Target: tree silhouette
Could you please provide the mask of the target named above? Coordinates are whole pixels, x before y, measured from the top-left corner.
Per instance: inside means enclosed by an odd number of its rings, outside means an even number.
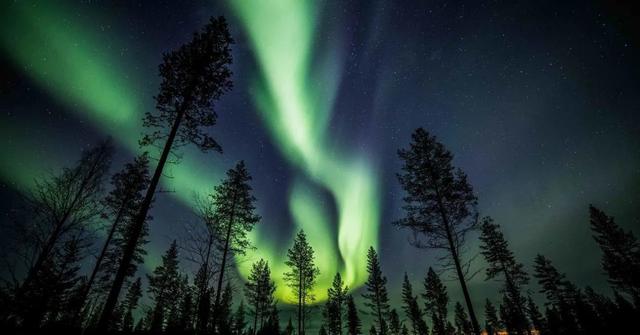
[[[617,225],[613,217],[609,217],[602,211],[592,205],[589,206],[591,228],[594,234],[594,239],[598,244],[603,253],[602,262],[602,266],[609,278],[609,282],[617,289],[630,295],[635,302],[640,301],[640,244],[631,231],[627,232]]]
[[[221,256],[217,287],[215,292],[214,311],[219,307],[223,280],[228,261],[233,254],[244,255],[246,250],[251,245],[247,235],[261,218],[255,214],[255,198],[251,193],[252,189],[249,183],[252,179],[247,170],[242,160],[232,169],[228,170],[226,179],[219,185],[215,187],[214,192],[211,196],[215,212],[214,226],[217,233],[217,245]],[[213,313],[214,323],[216,318],[219,313]]]
[[[123,302],[123,307],[122,309],[124,313],[122,320],[122,331],[126,333],[132,332],[134,324],[133,313],[137,307],[139,300],[142,296],[142,286],[140,277],[138,277],[129,288]]]
[[[493,335],[497,334],[497,333],[500,328],[500,322],[497,315],[497,311],[495,307],[489,299],[486,299],[485,306],[485,329],[488,335]]]
[[[159,181],[170,153],[173,149],[190,142],[203,151],[215,150],[221,151],[220,146],[208,134],[207,128],[214,125],[217,117],[213,109],[213,101],[218,100],[220,96],[231,88],[231,71],[229,67],[232,60],[229,46],[233,43],[224,17],[212,18],[203,30],[194,34],[192,40],[174,51],[165,54],[159,69],[161,78],[160,91],[156,98],[156,114],[147,112],[144,119],[144,126],[152,130],[150,134],[146,134],[141,141],[141,145],[153,145],[164,140],[163,148],[147,192],[133,221],[132,233],[128,241],[100,318],[98,329],[105,329],[110,320],[129,267],[134,258],[136,246],[142,232]]]
[[[547,310],[547,314],[548,330],[558,334],[573,334],[578,333],[577,324],[570,306],[570,299],[567,293],[567,288],[571,284],[565,279],[565,275],[560,273],[553,265],[550,260],[541,255],[537,255],[535,259],[535,276],[538,280],[541,290],[545,295],[551,308]]]
[[[466,335],[472,333],[472,326],[466,313],[462,305],[457,301],[454,308],[455,322],[456,326],[457,334],[462,335]]]
[[[504,300],[503,308],[505,315],[503,319],[509,333],[520,334],[528,334],[529,330],[528,321],[526,315],[526,301],[521,292],[522,287],[528,283],[528,276],[524,270],[524,266],[516,261],[512,252],[498,225],[490,218],[490,217],[486,217],[482,219],[481,228],[481,252],[487,262],[488,266],[486,269],[486,281],[501,276],[504,278],[505,284],[503,291],[505,295]]]
[[[233,317],[233,334],[236,335],[242,335],[244,334],[244,330],[247,325],[246,316],[245,306],[243,301],[242,299],[236,310]]]
[[[395,309],[391,309],[389,313],[389,332],[394,335],[399,335],[401,331],[401,324],[398,313]]]
[[[425,312],[431,315],[432,320],[433,335],[447,335],[447,324],[446,326],[447,319],[449,299],[446,288],[442,283],[439,277],[431,267],[429,267],[424,283],[425,292],[423,293],[423,297],[425,300]]]
[[[350,295],[348,295],[346,305],[347,303],[347,335],[358,335],[362,334],[362,329],[361,331],[362,324],[360,319],[358,313],[353,297]]]
[[[398,178],[406,193],[404,200],[405,217],[393,224],[411,230],[413,234],[412,243],[415,247],[441,250],[445,252],[443,259],[445,268],[454,270],[460,284],[471,320],[474,334],[479,335],[480,331],[467,286],[465,274],[467,273],[468,263],[463,263],[461,256],[467,233],[477,229],[477,200],[464,172],[451,166],[452,155],[436,138],[421,128],[414,131],[409,149],[401,149],[397,152],[404,164]]]
[[[275,283],[272,281],[270,269],[268,263],[263,259],[261,259],[254,263],[245,285],[245,295],[249,303],[253,308],[253,313],[254,317],[253,326],[254,332],[256,332],[263,327],[265,321],[269,316],[271,312],[271,307],[274,303],[274,299],[273,295],[276,288]]]
[[[412,328],[412,335],[419,335],[428,334],[428,328],[426,323],[423,318],[423,313],[420,307],[416,296],[413,295],[413,291],[412,286],[409,280],[407,273],[405,271],[403,284],[402,289],[402,293],[403,309],[407,318],[410,320]]]
[[[293,246],[287,252],[287,261],[284,263],[291,269],[284,274],[285,280],[292,290],[294,295],[297,299],[298,335],[304,335],[305,331],[305,324],[306,308],[307,304],[315,300],[315,296],[311,292],[316,283],[316,279],[320,271],[315,265],[315,258],[313,249],[309,244],[303,230],[300,230],[295,237]]]
[[[29,302],[27,295],[34,297],[34,291],[40,291],[41,276],[45,276],[53,263],[56,254],[68,241],[80,238],[81,234],[86,235],[88,227],[100,214],[99,200],[103,189],[103,181],[110,167],[113,150],[111,140],[105,140],[83,153],[75,168],[64,168],[61,174],[47,178],[37,179],[32,192],[24,196],[25,212],[29,214],[30,220],[26,225],[19,227],[21,231],[18,248],[27,248],[26,254],[22,257],[32,261],[27,264],[27,272],[23,281],[15,290],[12,318],[19,323],[24,320],[24,315],[32,306],[23,302]],[[33,326],[35,321],[31,320],[28,326]]]
[[[387,324],[385,320],[388,318],[390,306],[386,287],[387,279],[382,273],[377,253],[372,247],[370,247],[367,256],[367,264],[368,278],[365,284],[367,291],[368,292],[362,295],[368,301],[364,303],[370,310],[377,325],[378,333],[379,335],[383,335],[387,334]]]
[[[149,181],[148,158],[146,153],[135,158],[133,162],[126,164],[123,170],[113,175],[111,181],[113,188],[107,195],[103,201],[105,211],[104,216],[112,221],[100,252],[97,258],[92,271],[82,293],[82,302],[86,300],[91,290],[98,273],[102,270],[101,284],[106,285],[111,283],[112,275],[117,269],[117,263],[121,257],[127,235],[130,231],[129,226],[138,209],[143,197],[143,192],[147,189]],[[143,229],[143,233],[138,241],[134,258],[139,264],[146,252],[142,248],[147,229]],[[135,265],[131,263],[128,275],[133,275],[136,269]]]
[[[233,305],[232,296],[233,294],[231,284],[229,281],[227,281],[219,302],[218,307],[215,308],[215,313],[213,319],[215,323],[216,334],[223,335],[230,335],[233,329],[232,310],[232,303]]]
[[[174,302],[178,300],[180,281],[181,280],[178,267],[179,263],[178,258],[178,250],[176,241],[174,240],[169,248],[162,257],[162,264],[155,268],[151,275],[147,275],[149,282],[148,292],[151,296],[154,302],[153,312],[151,316],[150,325],[150,332],[155,333],[163,331],[166,326],[168,313],[174,305]]]
[[[527,312],[532,325],[535,330],[542,331],[545,327],[545,321],[538,307],[533,300],[531,296],[528,296],[527,301]]]
[[[332,286],[328,288],[327,293],[328,298],[325,307],[324,316],[325,314],[325,321],[330,335],[342,335],[343,323],[343,317],[346,305],[346,297],[348,292],[348,288],[343,281],[339,273],[336,273],[332,282]]]

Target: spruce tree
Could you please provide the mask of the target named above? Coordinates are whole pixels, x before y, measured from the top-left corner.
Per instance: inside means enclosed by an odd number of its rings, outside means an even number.
[[[216,323],[217,335],[231,335],[233,330],[232,310],[231,312],[233,301],[232,302],[233,295],[232,288],[230,283],[231,282],[227,281],[217,308],[216,309],[216,314],[213,319]]]
[[[532,325],[534,329],[540,332],[544,329],[545,320],[538,307],[533,300],[531,296],[528,296],[527,301],[527,312]]]
[[[603,253],[602,260],[602,266],[609,278],[609,282],[618,290],[629,294],[634,301],[640,301],[640,244],[631,231],[624,231],[621,227],[617,225],[613,217],[609,217],[602,211],[590,204],[590,221],[595,240],[598,244]]]
[[[488,298],[486,299],[485,306],[485,329],[488,335],[493,335],[497,334],[497,333],[500,328],[500,322],[498,318],[497,311],[495,307]]]
[[[468,317],[462,305],[457,301],[454,308],[455,322],[457,334],[462,335],[466,335],[471,334],[472,330],[471,322],[470,322]]]
[[[565,275],[560,273],[553,265],[550,260],[541,255],[537,255],[535,261],[534,270],[535,268],[535,275],[541,288],[541,293],[544,293],[548,301],[548,305],[552,307],[547,314],[548,328],[555,333],[560,334],[574,334],[578,332],[577,324],[570,303],[570,299],[567,288],[570,287],[570,283],[565,279]]]
[[[328,334],[324,325],[325,324],[321,325],[320,329],[319,330],[318,335],[328,335]]]
[[[403,309],[407,318],[411,321],[412,333],[414,335],[421,335],[428,334],[428,328],[426,323],[423,318],[423,313],[420,307],[416,296],[413,295],[413,291],[412,286],[409,280],[407,273],[405,271],[403,284],[402,289],[402,293]]]
[[[236,310],[233,317],[233,334],[236,335],[244,335],[244,330],[247,325],[246,316],[245,306],[243,301],[242,299]]]
[[[316,279],[320,271],[315,265],[315,258],[313,249],[309,243],[303,230],[300,230],[295,237],[293,246],[287,252],[287,260],[285,263],[290,270],[284,274],[284,278],[297,301],[298,335],[305,335],[306,305],[315,300],[315,296],[311,292],[316,283]]]
[[[264,259],[261,259],[254,263],[245,285],[245,295],[248,300],[249,305],[253,307],[253,313],[254,317],[253,324],[253,328],[256,333],[262,327],[264,322],[269,316],[271,306],[274,304],[274,299],[273,295],[276,289],[275,284],[272,280],[269,265]]]
[[[434,335],[447,335],[447,331],[448,307],[449,299],[446,288],[442,283],[439,277],[431,267],[429,267],[424,283],[425,292],[423,293],[423,297],[425,300],[425,312],[429,315],[431,315],[433,332]]]
[[[148,157],[146,153],[135,158],[133,162],[126,164],[123,170],[113,175],[111,179],[112,189],[107,195],[102,202],[105,209],[104,216],[109,219],[111,223],[101,250],[97,258],[83,292],[83,302],[87,298],[100,271],[101,272],[100,283],[103,287],[110,287],[113,275],[117,269],[117,264],[120,260],[131,222],[138,210],[143,198],[143,192],[147,189],[149,181]],[[144,237],[147,231],[146,226],[137,244],[134,260],[140,264],[145,253],[141,246],[145,243]],[[134,275],[136,268],[135,263],[131,263],[128,275]]]
[[[176,241],[174,240],[167,251],[162,257],[162,264],[155,268],[151,275],[147,275],[149,283],[148,291],[154,303],[153,311],[151,317],[149,329],[153,333],[160,332],[165,329],[168,317],[168,313],[174,305],[178,298],[181,279],[178,270],[179,263],[178,258],[178,250]]]
[[[509,245],[502,233],[499,226],[489,217],[485,217],[482,221],[481,226],[481,252],[487,262],[488,266],[486,269],[486,280],[494,279],[498,277],[503,277],[505,284],[503,291],[505,298],[504,310],[506,314],[504,319],[508,330],[511,333],[523,335],[529,333],[528,321],[526,315],[526,301],[521,292],[523,286],[528,283],[528,276],[524,270],[524,266],[516,261],[512,251],[509,249]]]
[[[343,323],[343,317],[346,306],[346,297],[348,292],[348,288],[344,283],[339,273],[336,273],[331,287],[328,288],[327,295],[328,297],[324,312],[329,335],[342,335]]]
[[[132,333],[134,325],[133,312],[137,307],[139,300],[142,296],[142,291],[141,280],[139,276],[131,285],[128,290],[124,300],[122,309],[124,313],[122,320],[122,331],[126,333]]]
[[[402,326],[399,316],[396,310],[395,309],[391,309],[389,313],[389,330],[390,334],[396,335],[400,335],[401,330]]]
[[[367,264],[368,278],[365,284],[366,286],[367,293],[361,295],[368,301],[365,302],[365,306],[369,307],[371,314],[374,318],[378,331],[379,335],[387,335],[387,326],[386,319],[388,318],[390,306],[386,287],[387,279],[383,274],[379,262],[378,255],[374,249],[370,246],[367,256]]]
[[[225,271],[231,256],[236,255],[243,255],[250,246],[250,241],[247,235],[261,218],[255,214],[255,198],[252,194],[252,188],[249,183],[252,179],[247,170],[243,161],[240,161],[234,168],[227,171],[226,179],[219,185],[215,187],[211,198],[215,213],[214,228],[217,233],[217,244],[221,258],[214,304],[214,311],[219,307]],[[213,313],[214,321],[220,313]]]
[[[292,319],[290,317],[289,319],[287,325],[284,332],[285,335],[292,335],[294,334],[295,330],[292,323]]]
[[[412,142],[409,148],[399,150],[398,154],[403,162],[402,172],[398,174],[399,181],[406,193],[404,200],[405,217],[393,224],[411,230],[413,234],[412,244],[419,248],[442,250],[447,260],[445,267],[454,271],[459,281],[475,334],[480,335],[480,331],[465,278],[467,265],[462,258],[463,245],[467,234],[477,230],[477,199],[464,171],[452,167],[452,155],[437,139],[422,128],[417,128],[412,135]]]
[[[100,318],[98,329],[104,329],[110,320],[123,284],[134,256],[136,247],[144,228],[145,221],[169,155],[175,149],[186,144],[193,144],[203,151],[222,150],[206,129],[216,124],[217,117],[212,103],[232,88],[230,64],[232,60],[230,46],[233,42],[227,27],[226,20],[221,17],[216,19],[211,18],[208,24],[201,31],[194,34],[192,40],[176,50],[165,54],[159,69],[161,80],[160,91],[156,98],[156,113],[146,112],[143,125],[152,131],[145,135],[141,141],[142,145],[161,145],[163,148],[145,196],[133,220],[131,234],[128,239],[111,288]]]
[[[358,335],[362,334],[362,329],[361,331],[362,325],[360,318],[359,320],[358,312],[353,298],[350,294],[347,297],[347,335]]]

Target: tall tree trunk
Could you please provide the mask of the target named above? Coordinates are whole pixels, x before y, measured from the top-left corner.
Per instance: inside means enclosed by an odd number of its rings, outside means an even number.
[[[109,322],[111,318],[130,265],[134,256],[135,250],[143,230],[145,221],[164,167],[171,149],[184,114],[184,108],[181,108],[176,116],[159,161],[142,204],[138,213],[135,217],[133,222],[132,233],[126,244],[122,259],[110,291],[102,311],[97,327],[99,331],[106,331]]]
[[[217,322],[219,304],[224,276],[228,251],[230,246],[231,233],[235,218],[235,209],[236,193],[234,190],[232,201],[233,206],[229,218],[229,225],[226,234],[225,244],[224,246],[221,265],[220,272],[218,279],[216,295],[214,305],[213,326],[215,329]]]
[[[120,222],[122,215],[124,211],[125,205],[128,200],[126,199],[123,203],[118,212],[105,241],[105,242],[97,259],[91,274],[88,280],[83,289],[81,299],[81,308],[79,309],[74,317],[74,323],[77,322],[86,306],[85,302],[91,290],[94,281],[101,266],[102,261],[103,261],[114,234]]]
[[[452,259],[453,259],[456,271],[463,293],[471,321],[474,333],[477,335],[481,335],[479,324],[473,308],[463,271],[461,266],[457,247],[454,240],[447,212],[443,204],[438,185],[436,182],[435,189],[438,206],[442,221],[445,226],[446,234]],[[432,173],[432,179],[437,180],[433,175]]]
[[[214,312],[213,319],[214,325],[213,323],[214,330],[217,325],[220,299],[221,295],[222,286],[226,264],[227,256],[230,242],[231,234],[232,227],[235,214],[235,203],[231,214],[228,228],[226,234],[226,238],[223,253],[221,265],[220,272],[218,279],[216,295],[214,303]],[[213,333],[217,333],[217,331]],[[235,202],[235,195],[234,200]]]

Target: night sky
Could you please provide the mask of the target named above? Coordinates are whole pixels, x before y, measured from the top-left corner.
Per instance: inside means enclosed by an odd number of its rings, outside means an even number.
[[[640,64],[638,26],[629,7],[615,1],[414,1],[351,1],[311,2],[281,0],[277,1],[133,1],[119,2],[97,1],[3,4],[0,10],[0,209],[3,221],[17,204],[17,192],[28,192],[35,178],[74,164],[84,149],[110,135],[117,145],[114,172],[137,153],[143,112],[153,109],[161,54],[182,44],[212,16],[225,15],[236,43],[233,47],[234,89],[216,105],[219,118],[211,133],[223,147],[224,154],[202,154],[193,149],[185,150],[181,163],[170,168],[152,212],[150,254],[143,270],[153,267],[184,224],[197,221],[190,209],[195,195],[210,191],[236,162],[244,159],[251,174],[262,222],[252,237],[257,248],[249,257],[267,257],[276,277],[285,271],[283,257],[297,229],[304,228],[317,252],[320,269],[319,292],[325,291],[336,270],[344,274],[353,288],[365,281],[365,253],[370,244],[378,247],[393,299],[398,299],[404,270],[418,284],[429,265],[435,265],[435,253],[408,246],[406,233],[390,224],[401,216],[402,191],[395,176],[401,164],[395,151],[407,145],[412,131],[421,125],[434,134],[454,153],[454,163],[465,171],[478,196],[481,215],[490,215],[501,225],[518,259],[530,269],[535,254],[545,254],[579,286],[588,285],[609,292],[600,265],[600,254],[588,227],[588,204],[595,204],[637,235],[640,222]],[[469,282],[472,298],[479,309],[486,298],[498,299],[497,282],[485,282],[482,273]],[[447,282],[452,300],[462,301],[457,282]],[[287,300],[282,278],[277,278],[279,300]],[[470,238],[468,258],[477,252],[475,238]],[[241,277],[250,262],[238,265]],[[483,267],[480,257],[473,268]]]

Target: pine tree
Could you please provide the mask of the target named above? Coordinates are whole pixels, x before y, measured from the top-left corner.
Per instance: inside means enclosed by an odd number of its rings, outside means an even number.
[[[325,321],[330,335],[342,335],[343,324],[342,320],[346,304],[346,297],[348,292],[348,288],[344,283],[339,273],[336,273],[332,285],[327,292],[328,297],[324,312],[325,316]]]
[[[82,258],[81,251],[83,248],[81,239],[73,238],[68,241],[66,241],[56,258],[53,270],[53,275],[49,280],[48,293],[44,295],[44,299],[38,303],[47,306],[46,322],[50,324],[56,324],[62,319],[69,319],[65,317],[72,304],[71,303],[79,281],[78,271],[80,270],[79,262]]]
[[[485,306],[485,329],[488,335],[495,335],[500,328],[500,323],[497,315],[497,311],[495,307],[488,298],[486,299]]]
[[[462,305],[458,302],[456,302],[454,309],[457,334],[462,335],[466,335],[471,334],[472,330],[471,322],[470,322],[468,317]]]
[[[320,329],[319,330],[318,335],[328,335],[326,329],[324,325],[321,325]]]
[[[231,311],[233,302],[232,299],[233,294],[232,289],[230,282],[227,282],[223,291],[218,307],[216,308],[217,316],[212,319],[217,323],[216,327],[218,335],[231,335],[233,330],[233,326],[232,313]]]
[[[247,325],[246,318],[245,320],[246,315],[244,301],[242,300],[237,308],[233,318],[233,323],[234,329],[233,334],[236,335],[244,335],[244,330]]]
[[[529,333],[528,321],[526,315],[526,301],[521,292],[522,287],[528,283],[528,276],[524,270],[524,266],[516,261],[512,251],[509,249],[509,245],[499,228],[489,216],[482,219],[481,228],[481,252],[487,262],[488,266],[486,270],[486,280],[494,279],[499,276],[504,277],[505,285],[503,291],[505,295],[505,304],[503,304],[506,314],[504,319],[509,333],[520,334],[525,334]]]
[[[535,262],[535,275],[541,287],[541,293],[544,293],[551,307],[550,311],[557,314],[553,315],[547,315],[548,327],[553,333],[562,334],[573,334],[577,333],[577,323],[570,305],[570,300],[567,294],[567,288],[570,284],[565,278],[564,274],[559,273],[550,260],[541,255],[537,255]]]
[[[252,268],[245,285],[245,295],[247,298],[249,303],[253,308],[253,313],[254,317],[253,328],[256,333],[263,325],[264,321],[269,315],[271,306],[274,304],[274,299],[273,295],[276,289],[275,284],[271,279],[271,274],[268,262],[262,259],[252,264]]]
[[[194,279],[194,284],[197,290],[196,317],[196,334],[204,334],[208,333],[208,328],[210,319],[209,315],[211,307],[211,290],[209,286],[209,276],[210,270],[208,266],[209,262],[207,261],[201,265]]]
[[[590,204],[590,221],[595,240],[603,251],[602,266],[609,278],[609,282],[617,289],[630,295],[634,301],[640,301],[640,245],[632,232],[624,230],[616,224],[614,218],[608,216],[602,211]]]
[[[126,164],[123,170],[113,175],[111,179],[112,189],[102,202],[105,209],[104,217],[108,218],[111,222],[106,237],[83,292],[83,302],[88,297],[98,273],[102,272],[100,279],[101,286],[109,288],[113,275],[117,269],[117,263],[121,257],[130,224],[138,209],[143,198],[143,192],[147,189],[149,181],[148,156],[144,153],[138,157],[131,163]],[[146,253],[142,247],[145,242],[144,238],[147,234],[146,224],[141,237],[138,241],[134,258],[137,264],[142,262],[142,258]],[[129,277],[135,273],[136,265],[132,263],[128,272]]]
[[[154,334],[165,329],[169,312],[175,301],[177,301],[181,279],[178,270],[179,265],[177,244],[174,239],[170,247],[162,258],[162,264],[155,268],[152,275],[147,275],[149,282],[148,292],[151,296],[154,302],[153,313],[151,317],[150,331]]]
[[[423,318],[423,313],[418,303],[417,296],[414,296],[412,286],[409,280],[407,273],[405,271],[402,291],[403,309],[407,318],[410,320],[412,328],[412,335],[423,335],[428,334],[428,328],[426,323]]]
[[[387,279],[382,273],[377,254],[373,247],[370,247],[367,256],[367,264],[368,278],[365,284],[368,292],[362,295],[367,301],[364,306],[369,307],[377,325],[379,335],[387,335],[387,327],[385,319],[388,317],[390,306],[386,286]]]
[[[287,254],[288,259],[285,263],[291,270],[284,274],[285,280],[291,289],[297,300],[298,313],[298,335],[305,335],[305,324],[306,308],[307,304],[315,300],[315,296],[311,292],[315,284],[320,271],[314,264],[315,258],[313,249],[308,242],[304,232],[301,229],[296,236],[292,248],[288,249]]]
[[[423,297],[425,300],[425,312],[431,315],[432,320],[433,335],[448,335],[446,328],[446,324],[448,317],[448,307],[449,299],[446,288],[442,283],[439,277],[431,267],[429,267],[424,283],[425,292],[423,293]]]
[[[377,331],[374,325],[371,325],[369,332],[369,335],[378,335]]]
[[[194,292],[193,287],[189,283],[188,275],[184,275],[182,282],[181,287],[179,310],[179,318],[177,323],[177,327],[179,330],[179,332],[188,333],[190,334],[193,329],[194,321],[194,313],[195,309],[194,300]]]
[[[124,300],[122,309],[124,313],[122,320],[122,331],[126,333],[132,332],[134,324],[133,313],[137,307],[139,300],[142,296],[142,291],[141,280],[139,276],[129,288]]]
[[[409,331],[405,324],[403,324],[401,330],[401,335],[409,335]],[[423,333],[424,335],[429,334],[427,333]]]
[[[396,310],[395,309],[391,309],[389,313],[389,330],[391,334],[396,335],[400,335],[401,329],[402,327],[399,316]]]
[[[155,145],[159,142],[164,141],[163,149],[154,173],[150,181],[149,187],[132,224],[132,231],[129,238],[100,318],[98,329],[104,329],[110,320],[130,265],[133,260],[137,243],[143,231],[145,221],[170,152],[181,145],[193,144],[203,151],[215,150],[221,151],[220,146],[208,134],[207,128],[216,124],[216,114],[212,107],[214,101],[231,88],[231,71],[229,67],[232,60],[230,46],[233,42],[228,30],[225,19],[221,17],[216,19],[212,18],[202,31],[193,35],[193,39],[178,49],[164,55],[159,71],[162,79],[159,93],[156,97],[156,114],[148,112],[145,116],[143,125],[153,130],[141,140],[141,145]]]
[[[99,216],[100,210],[99,202],[103,187],[103,181],[109,169],[114,149],[109,139],[84,152],[75,167],[63,169],[62,174],[46,179],[36,180],[33,192],[25,197],[26,209],[32,221],[25,227],[27,239],[21,244],[33,247],[35,260],[28,267],[25,278],[22,283],[15,291],[13,302],[14,316],[24,319],[24,314],[29,312],[32,306],[29,301],[29,297],[37,296],[36,291],[40,291],[42,286],[34,283],[43,281],[41,277],[46,276],[50,266],[54,261],[56,250],[60,250],[68,240],[79,238],[79,234],[86,234],[87,228]],[[27,325],[35,325],[34,320],[25,320]]]
[[[358,335],[362,334],[362,329],[361,331],[362,324],[359,318],[357,309],[355,305],[353,297],[350,294],[347,298],[347,335]]]
[[[290,318],[289,317],[288,323],[285,329],[284,334],[287,335],[293,335],[295,331],[295,330],[292,323],[292,319]]]
[[[251,245],[247,235],[261,218],[255,214],[255,197],[251,194],[252,189],[249,183],[252,179],[247,170],[242,160],[234,168],[229,170],[226,178],[221,184],[215,187],[214,192],[211,196],[215,212],[215,230],[219,238],[217,242],[221,257],[217,287],[214,303],[214,311],[219,307],[224,276],[229,258],[233,255],[244,255],[246,250]],[[213,313],[214,321],[220,313]]]
[[[532,325],[534,329],[539,331],[539,332],[543,330],[545,326],[544,325],[545,321],[542,315],[537,306],[533,300],[531,296],[528,296],[527,301],[527,312]]]
[[[443,250],[448,261],[444,267],[454,270],[459,281],[470,317],[474,334],[479,335],[480,331],[467,286],[465,276],[468,263],[462,261],[462,250],[466,235],[470,232],[477,230],[477,200],[464,172],[451,166],[452,155],[437,139],[419,127],[412,135],[412,142],[409,149],[400,149],[397,154],[403,161],[402,173],[397,174],[399,181],[407,194],[404,198],[406,216],[393,224],[412,230],[414,238],[412,244],[419,248]]]

